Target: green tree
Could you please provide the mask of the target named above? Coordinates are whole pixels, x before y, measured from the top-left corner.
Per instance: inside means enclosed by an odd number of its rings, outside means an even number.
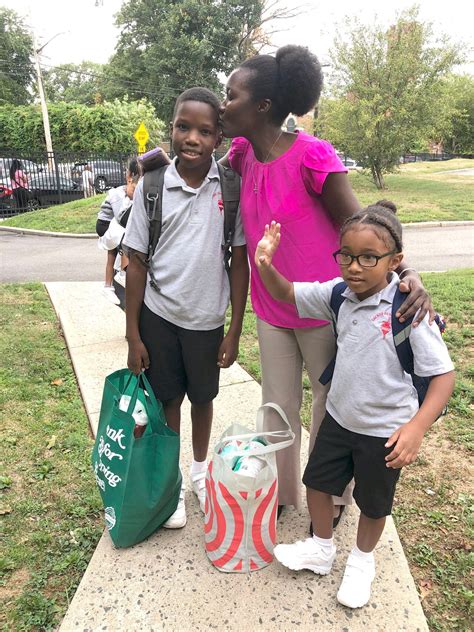
[[[170,119],[175,99],[184,89],[196,85],[204,85],[220,93],[221,89],[220,73],[228,73],[242,60],[258,51],[268,40],[263,27],[284,16],[291,17],[292,12],[280,6],[278,1],[261,0],[160,0],[127,0],[116,17],[116,23],[121,32],[115,53],[106,72],[107,84],[105,91],[109,96],[120,96],[126,93],[132,98],[146,97],[154,104],[159,116],[165,120]]]
[[[442,87],[442,94],[443,102],[447,104],[448,110],[448,124],[441,129],[435,138],[441,142],[445,151],[453,153],[470,154],[474,153],[474,78],[469,75],[456,75],[452,74],[447,77]]]
[[[23,25],[20,16],[14,11],[0,6],[0,105],[9,104],[18,105],[27,103],[31,101],[31,94],[29,90],[34,76],[34,66],[32,62],[33,48],[33,41],[31,36]]]
[[[377,188],[384,188],[384,174],[397,168],[400,155],[412,149],[417,143],[424,142],[436,125],[436,120],[439,115],[439,100],[442,79],[461,58],[460,47],[453,45],[445,38],[433,42],[431,25],[418,21],[418,9],[415,7],[401,14],[396,23],[388,29],[376,25],[370,28],[358,22],[349,27],[344,39],[338,35],[332,54],[333,69],[332,98],[321,105],[319,126],[324,136],[334,143],[338,149],[345,152],[369,169]]]
[[[84,61],[79,64],[66,64],[54,67],[43,71],[43,79],[46,98],[51,102],[57,102],[61,101],[79,103],[90,105],[101,103],[104,99],[104,65],[91,62]]]
[[[92,106],[59,102],[48,105],[52,139],[54,150],[81,153],[129,153],[138,150],[133,135],[142,120],[150,133],[150,147],[164,141],[165,124],[156,117],[153,106],[145,100],[133,102],[123,99]],[[27,155],[45,152],[45,145],[41,111],[39,105],[0,107],[0,146],[9,147]]]

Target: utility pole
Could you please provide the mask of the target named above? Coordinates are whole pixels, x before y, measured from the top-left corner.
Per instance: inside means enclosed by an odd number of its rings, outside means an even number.
[[[36,35],[34,38],[34,54],[39,96],[41,104],[43,122],[46,146],[48,157],[48,163],[50,171],[54,170],[54,158],[52,142],[50,130],[48,111],[46,101],[43,84],[39,56],[41,52],[54,38],[64,33],[60,32],[55,35],[39,48],[37,48],[37,44]]]

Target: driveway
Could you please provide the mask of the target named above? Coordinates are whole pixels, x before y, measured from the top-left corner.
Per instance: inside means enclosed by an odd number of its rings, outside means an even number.
[[[0,232],[0,282],[51,281],[102,281],[104,276],[106,257],[105,253],[98,249],[96,239],[46,237],[33,235],[22,235]],[[474,267],[474,221],[472,225],[441,227],[406,228],[404,232],[405,252],[410,266],[422,271],[440,271],[458,268]]]

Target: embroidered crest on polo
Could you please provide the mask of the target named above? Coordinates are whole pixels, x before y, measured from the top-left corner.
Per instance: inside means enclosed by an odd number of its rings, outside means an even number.
[[[381,332],[384,339],[391,331],[391,309],[387,309],[378,312],[370,318],[372,322],[373,322],[375,326],[379,328]]]

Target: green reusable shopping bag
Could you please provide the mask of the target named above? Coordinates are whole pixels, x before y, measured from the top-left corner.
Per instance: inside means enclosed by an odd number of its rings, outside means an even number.
[[[136,377],[127,369],[122,369],[107,376],[105,380],[97,435],[92,454],[92,466],[104,505],[106,525],[115,547],[127,547],[142,541],[163,524],[174,512],[177,506],[181,487],[181,474],[179,468],[180,437],[167,426],[161,404],[156,400],[149,382],[143,373]],[[135,424],[132,415],[137,399],[144,405],[149,421],[141,438],[135,439],[133,432]],[[119,403],[122,395],[130,395],[128,411],[119,410]]]

